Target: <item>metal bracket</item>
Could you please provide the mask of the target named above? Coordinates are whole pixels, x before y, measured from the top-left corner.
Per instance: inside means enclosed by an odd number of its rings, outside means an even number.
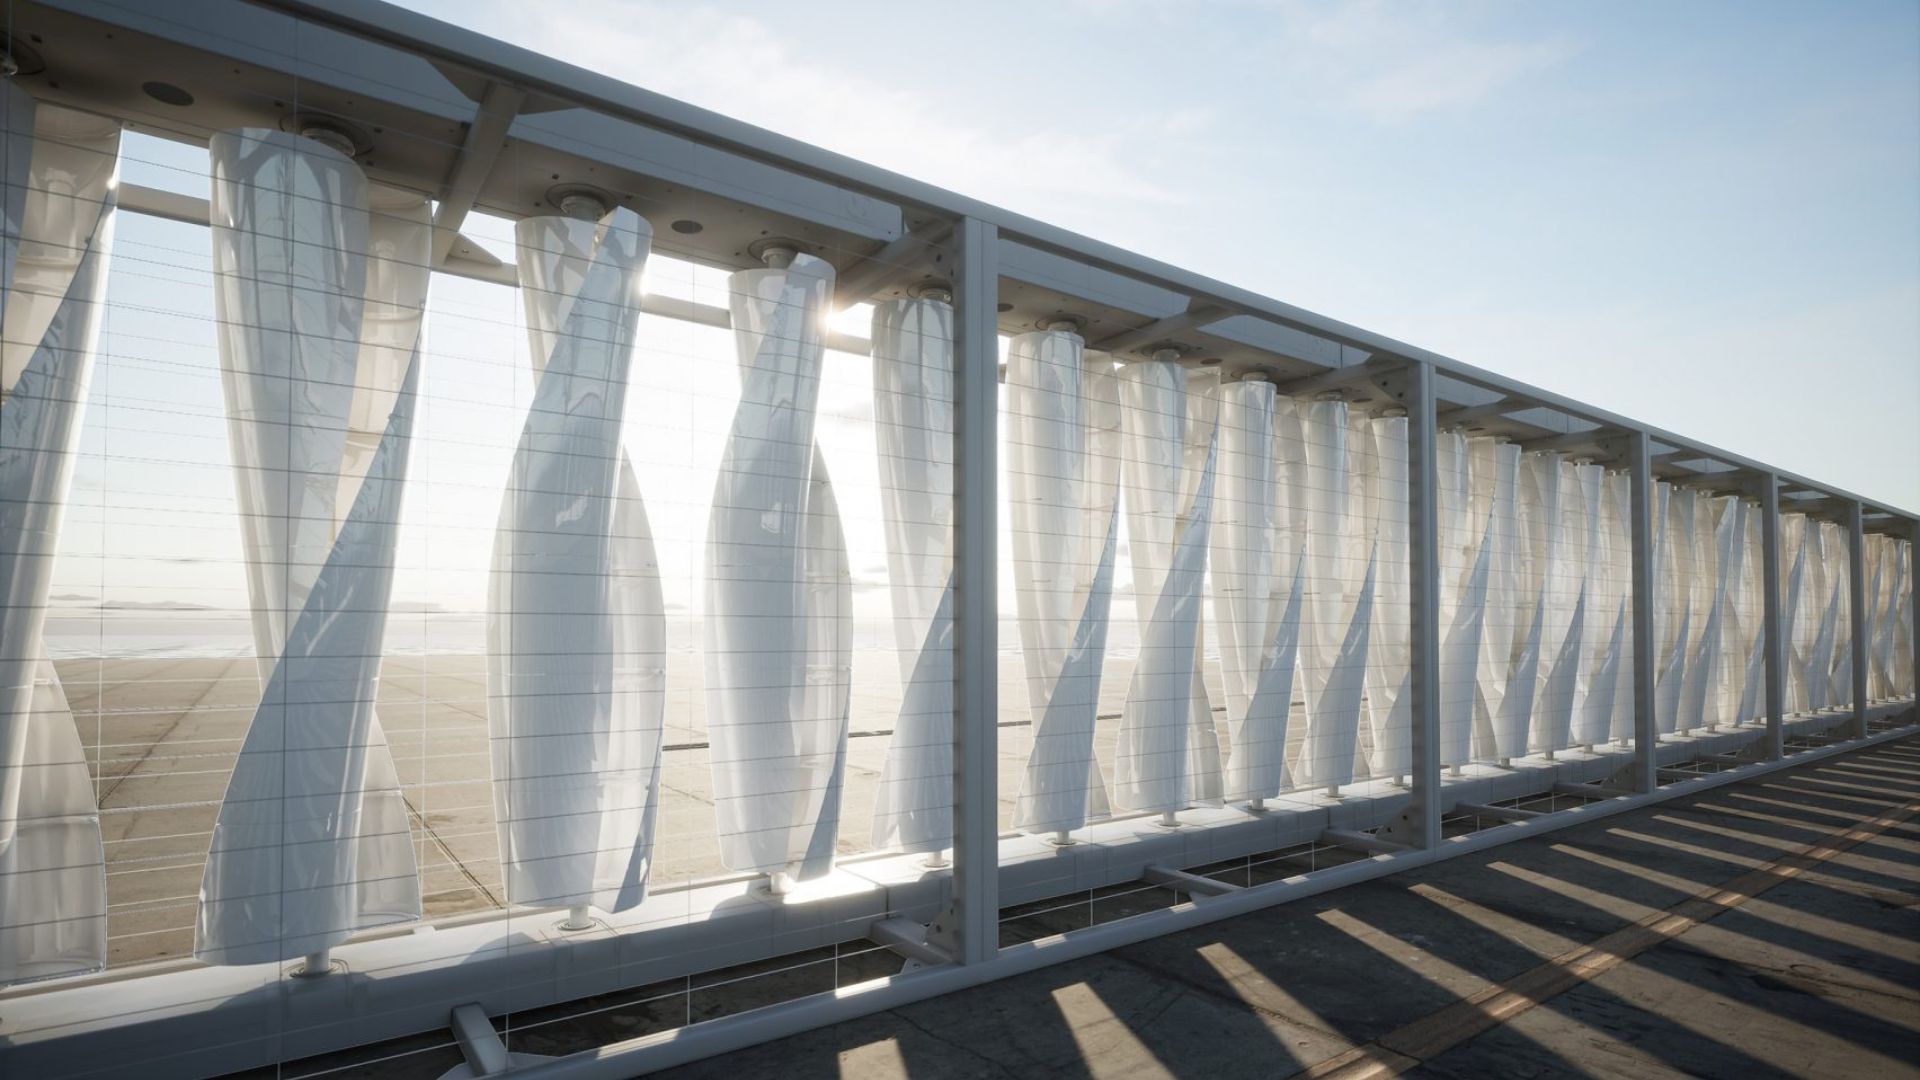
[[[1233,313],[1226,308],[1207,304],[1196,304],[1185,311],[1160,319],[1138,328],[1118,332],[1093,343],[1089,347],[1103,352],[1116,353],[1155,348],[1173,336],[1188,330],[1196,329],[1228,317]]]
[[[505,1075],[512,1070],[553,1059],[547,1055],[510,1053],[481,1006],[477,1003],[468,1002],[452,1009],[449,1025],[465,1062],[442,1074],[439,1080],[477,1080],[484,1077]]]
[[[1385,855],[1411,850],[1409,846],[1381,838],[1367,833],[1329,829],[1320,834],[1319,843],[1329,846],[1344,847],[1370,856]]]
[[[916,257],[944,243],[952,234],[954,225],[947,221],[934,221],[918,231],[906,232],[867,255],[860,257],[836,276],[836,306],[843,309],[868,300],[883,288],[898,281],[923,260]]]
[[[1542,816],[1542,812],[1526,810],[1515,807],[1504,807],[1473,803],[1462,802],[1454,804],[1454,811],[1509,822],[1521,822]]]
[[[1153,864],[1146,866],[1141,875],[1142,881],[1192,894],[1196,898],[1219,896],[1241,891],[1240,886],[1169,867]]]
[[[464,219],[476,203],[480,189],[502,149],[508,130],[526,99],[526,92],[501,82],[491,82],[487,86],[445,182],[434,217],[431,254],[433,267],[443,266],[453,252]],[[470,243],[463,245],[462,257],[475,258],[467,252],[484,250]]]
[[[1478,421],[1501,416],[1532,407],[1533,403],[1523,398],[1509,396],[1491,402],[1453,409],[1439,414],[1435,420],[1441,428],[1458,427]]]
[[[1329,370],[1277,385],[1277,392],[1284,396],[1307,397],[1322,392],[1342,389],[1358,382],[1369,382],[1394,395],[1396,390],[1388,380],[1400,373],[1403,362],[1397,359],[1376,356],[1357,364]],[[1396,396],[1403,401],[1405,388],[1402,384]]]
[[[902,973],[954,962],[955,935],[938,919],[931,925],[923,925],[901,916],[876,921],[868,928],[867,937],[904,958]]]
[[[1554,784],[1551,790],[1554,794],[1565,795],[1592,800],[1604,800],[1637,794],[1634,790],[1601,783],[1567,783],[1563,782]]]

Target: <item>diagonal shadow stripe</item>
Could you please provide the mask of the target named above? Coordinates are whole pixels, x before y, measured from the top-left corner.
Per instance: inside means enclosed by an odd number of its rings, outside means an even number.
[[[1357,1080],[1397,1076],[1530,1010],[1596,978],[1783,883],[1793,880],[1848,850],[1887,831],[1920,814],[1920,803],[1907,803],[1866,821],[1836,830],[1824,838],[1719,885],[1710,886],[1623,929],[1559,955],[1503,983],[1494,985],[1314,1066],[1300,1075],[1317,1080]]]

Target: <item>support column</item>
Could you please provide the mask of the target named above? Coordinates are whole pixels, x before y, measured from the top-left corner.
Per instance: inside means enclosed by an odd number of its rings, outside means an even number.
[[[1912,671],[1914,676],[1911,688],[1916,705],[1920,705],[1920,519],[1912,523],[1910,530],[1909,557],[1910,562],[1908,578],[1914,610],[1909,612],[1910,639],[1914,652]],[[1920,724],[1920,715],[1914,721]]]
[[[1628,466],[1630,474],[1630,532],[1632,601],[1633,707],[1635,742],[1632,788],[1639,792],[1653,791],[1657,785],[1657,723],[1655,707],[1653,539],[1652,534],[1652,479],[1649,439],[1645,432],[1635,431],[1628,435]]]
[[[1864,551],[1863,507],[1857,500],[1850,505],[1848,517],[1849,538],[1848,547],[1850,573],[1849,592],[1849,612],[1853,715],[1849,733],[1859,739],[1867,734],[1868,647],[1866,601],[1866,573]]]
[[[954,850],[952,927],[958,939],[956,954],[961,963],[977,963],[993,957],[998,951],[997,820],[998,679],[997,674],[997,405],[999,380],[997,230],[995,225],[968,217],[956,229],[955,348],[958,398],[955,427],[955,493],[957,636],[954,741]]]
[[[1761,524],[1763,567],[1763,605],[1764,695],[1766,714],[1765,759],[1778,760],[1784,753],[1784,645],[1781,638],[1781,578],[1779,536],[1779,483],[1777,474],[1768,473],[1761,481]]]
[[[1441,840],[1439,698],[1438,675],[1440,637],[1435,395],[1432,365],[1419,361],[1410,366],[1407,399],[1408,498],[1410,614],[1411,624],[1408,684],[1410,702],[1413,837],[1417,847],[1436,848]]]

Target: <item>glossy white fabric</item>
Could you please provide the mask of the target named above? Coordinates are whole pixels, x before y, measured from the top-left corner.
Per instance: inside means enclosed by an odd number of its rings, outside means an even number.
[[[952,725],[954,705],[954,367],[952,306],[938,300],[908,299],[876,304],[871,332],[876,435],[896,650],[903,695],[876,793],[872,841],[876,849],[897,848],[912,852],[939,850],[952,844]]]
[[[1826,697],[1824,708],[1844,707],[1852,705],[1850,590],[1851,569],[1846,526],[1833,522],[1820,522],[1821,547],[1826,569],[1827,610],[1822,627],[1828,631],[1828,640],[1824,647],[1816,640],[1816,654],[1824,655],[1826,663]]]
[[[1909,566],[1906,541],[1881,534],[1869,534],[1865,539],[1869,575],[1868,582],[1870,660],[1869,699],[1884,700],[1904,696],[1910,692],[1906,680],[1906,668],[1911,666],[1911,647],[1903,633],[1909,609],[1902,605],[1910,587],[1908,580]]]
[[[1411,668],[1411,630],[1407,418],[1400,417],[1374,419],[1368,424],[1374,448],[1374,475],[1372,490],[1376,544],[1375,593],[1369,642],[1366,710],[1370,747],[1368,766],[1372,776],[1400,776],[1411,772],[1411,697],[1408,691]]]
[[[1573,464],[1556,452],[1537,452],[1525,456],[1523,505],[1527,507],[1534,582],[1540,590],[1536,604],[1541,628],[1535,709],[1530,726],[1529,747],[1535,751],[1564,749],[1573,743],[1573,719],[1581,686],[1587,680],[1585,646],[1589,538],[1586,533],[1594,508],[1587,505]]]
[[[407,813],[374,705],[409,448],[430,237],[428,205],[417,197],[372,190],[355,163],[318,143],[278,131],[249,129],[216,134],[210,144],[216,313],[262,690],[214,828],[201,889],[195,955],[212,964],[247,964],[283,960],[339,945],[360,928],[418,918],[421,900]]]
[[[1219,387],[1217,475],[1210,552],[1214,615],[1227,708],[1229,751],[1224,771],[1223,798],[1233,801],[1276,797],[1286,786],[1285,755],[1299,656],[1304,590],[1305,447],[1300,420],[1292,398],[1278,398],[1270,382],[1241,380]]]
[[[1732,555],[1730,529],[1738,525],[1737,510],[1731,519],[1722,514],[1721,500],[1702,493],[1687,491],[1692,520],[1689,532],[1692,573],[1690,595],[1693,634],[1688,643],[1677,723],[1680,731],[1713,726],[1721,722],[1720,705],[1722,697],[1727,573]]]
[[[1569,734],[1571,743],[1590,746],[1610,739],[1620,661],[1627,623],[1623,594],[1616,579],[1617,567],[1609,518],[1612,512],[1605,468],[1588,463],[1573,466],[1573,477],[1581,518],[1573,556],[1582,578],[1581,668],[1575,693],[1575,709]]]
[[[1889,662],[1890,696],[1907,697],[1915,695],[1914,645],[1915,617],[1911,541],[1898,539],[1891,545],[1894,564],[1894,585],[1891,591],[1891,610],[1888,648],[1892,651]]]
[[[106,962],[106,895],[99,818],[84,750],[56,670],[44,655],[42,636],[61,524],[69,494],[102,312],[112,240],[119,127],[110,121],[37,102],[9,80],[0,80],[0,325],[5,334],[0,350],[0,985],[95,970]]]
[[[1786,568],[1781,584],[1782,654],[1785,666],[1784,691],[1784,708],[1787,713],[1799,713],[1808,710],[1809,680],[1807,662],[1818,621],[1811,613],[1813,592],[1810,581],[1809,520],[1804,514],[1783,512],[1779,526],[1781,562]]]
[[[837,503],[814,434],[826,322],[834,278],[832,265],[803,253],[788,268],[747,270],[730,275],[732,321],[742,389],[713,496],[707,539],[706,677],[716,815],[723,864],[734,871],[783,872],[800,881],[829,872],[837,836],[846,756],[851,675],[851,577]]]
[[[1693,491],[1658,481],[1654,490],[1656,532],[1654,539],[1655,594],[1658,628],[1656,635],[1660,647],[1657,655],[1656,706],[1657,728],[1662,735],[1683,729],[1679,719],[1686,669],[1692,642],[1697,635],[1692,588],[1693,530]]]
[[[1708,729],[1734,722],[1738,703],[1738,687],[1743,680],[1744,666],[1733,663],[1737,654],[1743,660],[1738,639],[1737,588],[1744,562],[1745,506],[1736,496],[1701,498],[1698,505],[1704,519],[1699,533],[1702,547],[1702,583],[1711,589],[1706,598],[1707,617],[1689,676],[1686,713]],[[1710,577],[1704,569],[1710,562],[1712,569]]]
[[[1308,726],[1293,763],[1292,774],[1297,784],[1315,787],[1348,783],[1353,780],[1373,616],[1376,561],[1365,482],[1371,470],[1371,439],[1362,416],[1357,427],[1345,401],[1314,401],[1304,407],[1309,474],[1307,631],[1303,636],[1303,670]]]
[[[1749,502],[1742,513],[1741,566],[1737,588],[1738,600],[1733,609],[1738,649],[1733,661],[1738,673],[1738,686],[1733,695],[1735,723],[1765,721],[1764,679],[1765,672],[1764,571],[1760,507]]]
[[[640,489],[621,437],[643,270],[651,242],[648,224],[621,207],[597,221],[548,216],[525,218],[516,225],[517,268],[536,384],[502,499],[492,552],[488,629],[489,723],[496,825],[508,903],[537,907],[592,906],[612,913],[635,907],[645,897],[657,814],[665,692],[665,625],[658,564]]]
[[[1812,639],[1806,651],[1808,709],[1817,711],[1833,707],[1839,702],[1833,684],[1834,665],[1842,608],[1842,594],[1833,574],[1833,560],[1829,548],[1837,537],[1827,523],[1809,519],[1806,529],[1806,539],[1810,588],[1808,613],[1813,629]]]
[[[1891,584],[1887,542],[1889,538],[1879,534],[1869,533],[1863,536],[1863,554],[1866,571],[1866,613],[1868,672],[1868,700],[1879,700],[1887,697],[1886,658],[1883,646],[1890,598],[1886,591]]]
[[[1489,525],[1486,512],[1475,514],[1471,451],[1467,437],[1459,432],[1441,432],[1436,438],[1436,493],[1441,640],[1438,675],[1438,721],[1441,765],[1461,765],[1472,759],[1472,740],[1480,658],[1485,628],[1491,548],[1485,543]]]
[[[1068,831],[1109,814],[1110,806],[1093,745],[1117,541],[1121,450],[1119,389],[1108,357],[1086,355],[1080,337],[1059,330],[1015,335],[1007,350],[1007,422],[1004,435],[1021,644],[1028,686],[1033,740],[1013,820],[1017,829],[1037,833]]]
[[[1488,591],[1475,720],[1474,756],[1480,759],[1517,757],[1525,754],[1538,667],[1537,611],[1527,584],[1532,560],[1521,527],[1519,500],[1521,457],[1519,447],[1487,437],[1470,440],[1475,517],[1484,515],[1489,523],[1484,541],[1488,554]]]
[[[1140,645],[1117,733],[1112,797],[1115,807],[1142,812],[1172,811],[1220,798],[1219,752],[1209,702],[1200,680],[1205,574],[1216,470],[1214,405],[1205,376],[1192,376],[1177,362],[1149,360],[1127,364],[1119,374],[1122,407],[1124,488]]]

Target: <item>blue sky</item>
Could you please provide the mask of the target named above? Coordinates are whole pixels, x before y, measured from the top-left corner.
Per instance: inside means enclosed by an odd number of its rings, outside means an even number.
[[[1187,3],[1084,0],[1052,4],[656,4],[587,0],[530,11],[520,0],[408,0],[411,7],[618,77],[1902,506],[1920,503],[1920,91],[1920,4],[1892,3]]]

